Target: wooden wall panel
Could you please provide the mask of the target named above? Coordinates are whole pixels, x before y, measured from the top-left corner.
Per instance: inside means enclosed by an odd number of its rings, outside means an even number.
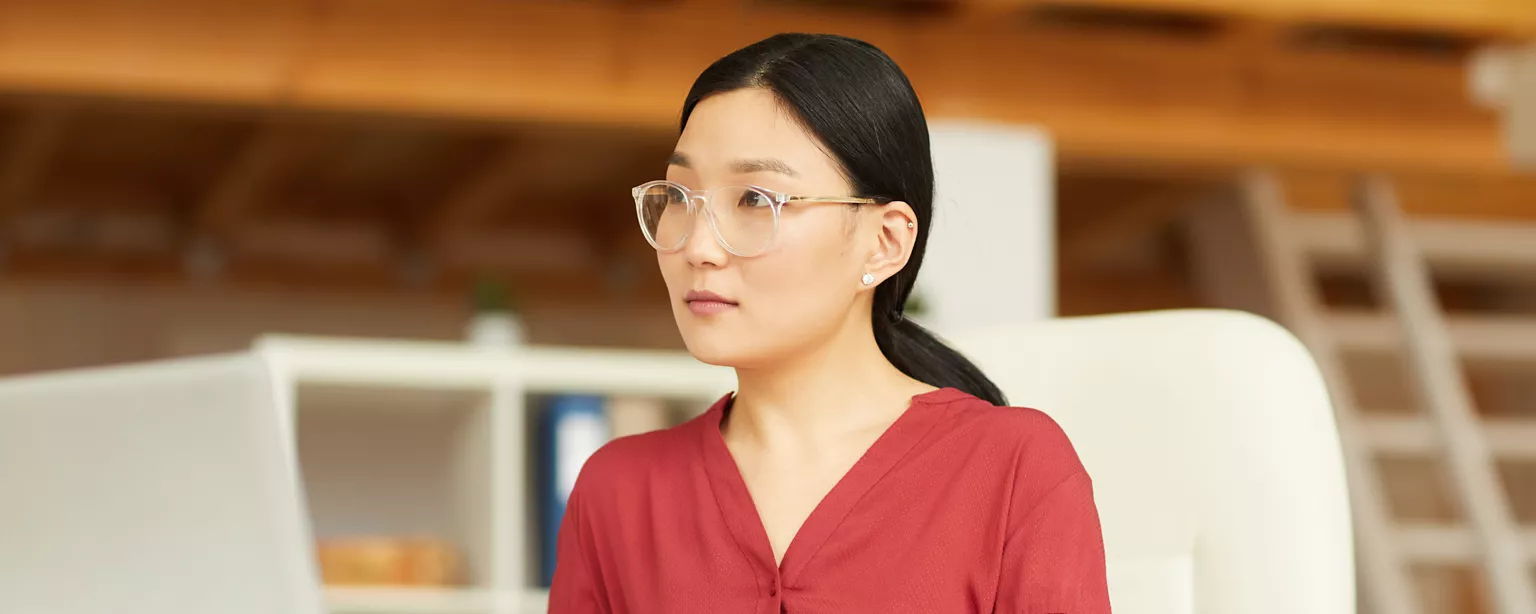
[[[1497,111],[1472,105],[1466,57],[1459,54],[1401,55],[1367,51],[1343,53],[1334,50],[1304,49],[1283,50],[1255,58],[1251,94],[1253,104],[1292,116],[1337,117],[1357,121],[1400,124],[1415,121],[1453,122],[1496,131],[1499,120]]]
[[[19,0],[0,15],[0,90],[226,101],[286,108],[385,112],[533,124],[553,122],[674,130],[680,104],[693,77],[721,54],[773,32],[788,30],[847,33],[880,44],[908,70],[932,116],[1037,124],[1055,134],[1064,157],[1212,167],[1267,164],[1491,174],[1510,172],[1496,116],[1471,102],[1462,58],[1286,51],[1262,27],[1228,27],[1206,34],[1041,25],[1016,19],[921,16],[809,6],[760,8],[703,2],[644,5],[475,0],[279,0],[247,4],[228,0],[151,0],[147,3],[101,0]]]
[[[1522,38],[1536,36],[1536,6],[1525,0],[1145,0],[1047,0],[1050,4],[1162,11],[1191,12],[1210,15],[1282,22],[1321,22],[1375,28],[1404,28],[1453,33],[1464,36]],[[1041,0],[1012,0],[1015,4]]]
[[[740,11],[702,10],[696,2],[626,6],[615,52],[622,69],[618,82],[618,93],[638,109],[636,115],[654,119],[645,125],[659,125],[675,131],[682,104],[695,78],[714,61],[743,46],[781,32],[833,33],[854,37],[875,44],[900,64],[917,61],[917,51],[911,37],[911,24],[891,17],[867,13],[847,14],[825,10],[809,11],[786,7],[752,7]]]
[[[577,119],[608,116],[617,106],[611,95],[618,75],[612,43],[621,36],[619,13],[594,4],[459,2],[425,3],[406,0],[337,0],[325,11],[304,64],[298,69],[290,96],[294,104],[346,108],[373,108],[420,113],[500,117],[536,110],[539,114]]]
[[[48,0],[44,2],[8,1],[0,12],[0,83],[7,89],[72,90],[111,94],[243,102],[272,100],[285,85],[288,70],[303,47],[312,18],[308,0],[262,0],[260,10],[252,10],[249,2],[234,0]]]

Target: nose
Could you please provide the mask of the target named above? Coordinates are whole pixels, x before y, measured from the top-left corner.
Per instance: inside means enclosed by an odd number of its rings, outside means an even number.
[[[712,213],[707,206],[707,199],[702,196],[693,196],[692,200],[693,208],[692,227],[687,235],[682,251],[689,264],[695,267],[721,267],[725,265],[729,255],[717,239]]]

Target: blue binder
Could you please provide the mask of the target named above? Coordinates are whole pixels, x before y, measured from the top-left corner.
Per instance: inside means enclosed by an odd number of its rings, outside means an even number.
[[[540,460],[537,498],[540,510],[541,585],[547,587],[551,584],[556,563],[557,537],[571,491],[581,467],[590,456],[610,438],[604,397],[591,395],[557,395],[549,398],[541,415],[539,434],[539,454]]]

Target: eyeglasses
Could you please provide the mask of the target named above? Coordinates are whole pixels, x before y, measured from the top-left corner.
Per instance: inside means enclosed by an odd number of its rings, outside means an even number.
[[[759,255],[772,246],[783,206],[789,203],[846,204],[887,204],[889,199],[849,197],[814,197],[790,195],[755,186],[726,186],[707,191],[695,191],[670,181],[661,180],[646,183],[632,189],[641,228],[648,242],[659,251],[668,252],[681,249],[693,227],[693,215],[702,208],[718,243],[732,254],[743,257]]]

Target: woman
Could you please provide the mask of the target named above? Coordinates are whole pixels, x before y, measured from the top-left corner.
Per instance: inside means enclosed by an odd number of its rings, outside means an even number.
[[[886,54],[863,42],[836,36],[792,34],[771,37],[719,59],[698,78],[683,105],[681,133],[664,179],[634,189],[642,230],[657,252],[679,330],[690,352],[701,361],[735,368],[739,387],[698,418],[672,429],[614,440],[587,461],[573,490],[560,531],[550,613],[944,613],[1097,614],[1109,612],[1100,529],[1089,479],[1061,429],[1038,411],[1007,407],[999,389],[972,365],[901,314],[922,259],[932,213],[934,182],[926,120],[908,80]]]

